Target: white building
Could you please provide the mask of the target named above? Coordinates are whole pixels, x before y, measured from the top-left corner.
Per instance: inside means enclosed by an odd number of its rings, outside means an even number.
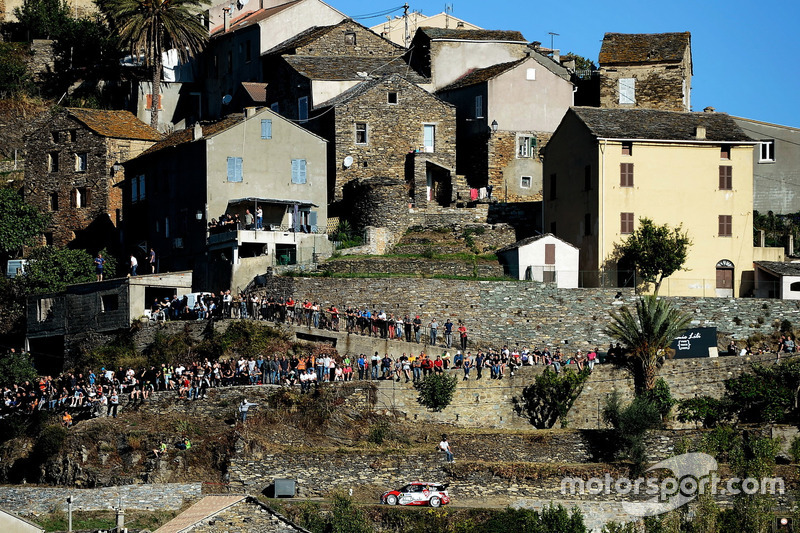
[[[507,274],[521,280],[530,280],[542,282],[556,283],[558,288],[577,288],[579,276],[579,248],[548,233],[524,239],[498,250],[496,253]]]

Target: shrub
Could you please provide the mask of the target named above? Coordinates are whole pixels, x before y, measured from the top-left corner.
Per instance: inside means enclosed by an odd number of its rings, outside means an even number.
[[[644,396],[637,396],[631,403],[624,407],[618,391],[614,391],[609,397],[603,410],[603,420],[614,428],[613,433],[613,438],[618,447],[618,455],[626,458],[632,462],[632,475],[637,476],[643,471],[646,461],[646,451],[644,443],[644,437],[647,430],[660,427],[662,422],[661,415],[656,404]]]
[[[700,396],[684,400],[678,402],[678,414],[677,419],[684,423],[689,422],[700,423],[706,428],[713,428],[723,421],[730,419],[730,414],[727,401],[718,399],[708,396]]]
[[[654,388],[644,392],[643,395],[654,404],[661,416],[662,420],[666,418],[671,410],[672,406],[678,402],[671,396],[671,392],[669,386],[663,378],[658,378],[655,383]]]
[[[523,389],[521,398],[514,398],[515,409],[518,414],[527,416],[534,427],[541,429],[551,428],[557,421],[561,420],[561,426],[565,427],[567,423],[567,414],[577,398],[580,394],[589,375],[588,371],[577,373],[568,369],[561,373],[546,371],[536,376],[534,382]]]
[[[381,421],[377,423],[370,426],[370,430],[367,437],[367,441],[378,445],[383,444],[384,441],[388,436],[390,429],[389,423],[385,421]]]
[[[795,464],[800,463],[800,435],[796,435],[792,440],[789,449],[789,453],[792,459]]]
[[[441,411],[451,403],[454,395],[457,383],[457,379],[455,376],[442,373],[432,373],[425,377],[422,381],[418,382],[415,386],[419,393],[418,400],[419,403],[435,411]]]

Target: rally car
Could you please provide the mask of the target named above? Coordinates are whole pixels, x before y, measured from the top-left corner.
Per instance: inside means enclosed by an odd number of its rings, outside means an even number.
[[[432,507],[437,507],[450,503],[450,498],[446,490],[449,484],[442,484],[416,481],[404,486],[399,489],[385,492],[380,499],[382,503],[390,505],[429,505]]]

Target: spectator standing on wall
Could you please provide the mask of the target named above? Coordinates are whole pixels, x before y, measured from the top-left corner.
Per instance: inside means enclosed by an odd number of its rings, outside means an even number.
[[[250,407],[258,405],[256,403],[252,403],[248,402],[245,397],[242,401],[238,408],[240,416],[241,422],[244,424],[246,421],[248,411]]]
[[[135,256],[135,255],[131,254],[130,259],[130,270],[131,276],[137,276],[138,261]]]
[[[459,323],[458,331],[460,336],[461,348],[462,351],[466,351],[467,346],[468,336],[467,329],[463,322]]]
[[[442,440],[439,444],[438,448],[446,454],[446,459],[448,463],[454,463],[454,458],[446,435],[442,435]]]
[[[155,274],[156,272],[156,255],[153,248],[151,246],[149,254],[149,260],[148,258],[150,268],[151,270],[151,274]]]
[[[451,348],[452,344],[452,337],[453,325],[452,321],[448,318],[444,325],[445,330],[444,335],[445,336],[446,348]]]
[[[438,323],[434,317],[429,325],[430,343],[432,346],[436,346],[438,329]]]
[[[256,229],[260,230],[263,229],[263,211],[262,209],[259,205],[256,210]]]
[[[103,281],[103,271],[105,260],[102,255],[102,253],[98,253],[98,256],[94,259],[94,263],[96,268],[96,273],[97,281]]]

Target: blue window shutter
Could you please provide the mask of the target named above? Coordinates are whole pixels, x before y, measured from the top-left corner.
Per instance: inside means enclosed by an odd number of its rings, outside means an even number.
[[[272,139],[272,119],[261,119],[261,139]]]
[[[306,184],[306,160],[300,159],[292,159],[292,183],[299,184]]]
[[[230,182],[242,182],[243,178],[242,169],[242,158],[238,157],[227,157],[227,180]]]
[[[315,211],[311,211],[308,215],[308,225],[311,226],[311,231],[315,233],[317,229],[317,216],[319,214]]]

